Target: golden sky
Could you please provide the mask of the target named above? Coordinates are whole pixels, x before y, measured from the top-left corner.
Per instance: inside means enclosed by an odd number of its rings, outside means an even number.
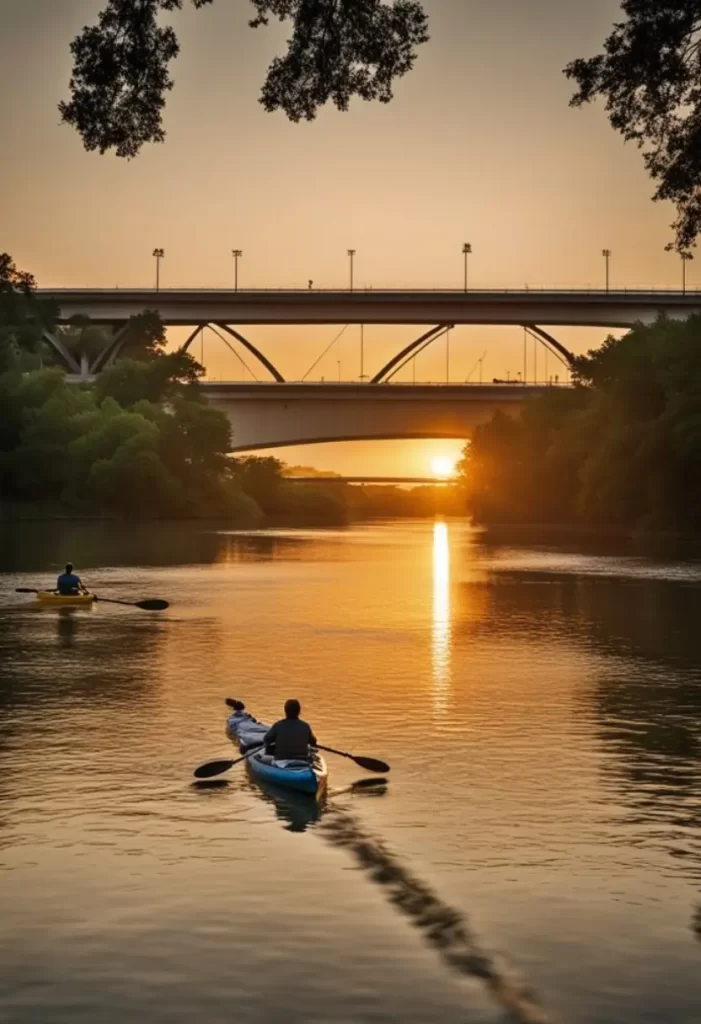
[[[420,49],[414,72],[399,82],[392,105],[355,103],[346,115],[329,106],[315,122],[293,125],[280,114],[266,114],[256,100],[269,60],[282,49],[287,29],[277,24],[253,32],[246,25],[253,9],[247,0],[219,0],[197,12],[190,6],[172,18],[182,45],[166,110],[166,144],[148,147],[132,162],[85,152],[73,129],[60,125],[56,104],[67,92],[70,40],[101,9],[102,0],[0,0],[0,136],[3,152],[3,187],[0,193],[0,245],[45,286],[149,286],[154,282],[153,247],[163,246],[162,286],[231,286],[233,279],[232,247],[242,249],[239,286],[346,286],[349,247],[355,248],[357,286],[462,286],[462,243],[471,241],[470,283],[475,287],[601,286],[603,279],[602,247],[612,249],[611,286],[680,286],[679,258],[664,252],[674,211],[650,200],[652,189],[638,152],[613,133],[600,106],[580,111],[567,108],[572,89],[560,71],[570,59],[595,53],[620,10],[615,0],[425,0],[432,40]],[[298,449],[285,458],[350,471],[425,472],[433,454],[458,448],[439,441]],[[451,332],[450,379],[464,380],[484,353],[484,379],[516,374],[523,366],[522,331],[463,327]],[[301,377],[339,328],[255,328],[245,331],[289,378]],[[359,371],[359,328],[351,327],[311,377],[357,379]],[[366,327],[366,372],[371,372],[422,329]],[[210,377],[238,379],[242,368],[212,334],[204,349]],[[417,380],[445,380],[445,343],[440,341],[417,361]],[[553,332],[577,352],[602,341],[602,331],[560,329]],[[688,269],[689,288],[699,281],[694,262]],[[546,373],[541,349],[537,375]],[[551,356],[547,373],[559,372]]]

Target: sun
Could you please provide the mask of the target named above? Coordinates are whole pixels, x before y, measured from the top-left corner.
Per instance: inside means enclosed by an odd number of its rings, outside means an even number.
[[[431,469],[433,474],[436,478],[445,479],[452,477],[455,473],[456,467],[456,460],[446,456],[436,456],[431,461]]]

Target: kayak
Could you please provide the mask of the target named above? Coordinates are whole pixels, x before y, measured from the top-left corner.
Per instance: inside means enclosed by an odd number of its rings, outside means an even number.
[[[313,751],[310,761],[302,760],[279,760],[261,750],[251,755],[246,762],[252,775],[257,780],[315,796],[319,799],[324,794],[327,782],[328,770],[325,760],[318,751]],[[260,746],[270,726],[258,721],[246,712],[236,712],[227,719],[227,732],[230,738],[237,743],[242,754],[254,747]]]
[[[43,604],[64,607],[91,607],[95,599],[93,594],[62,595],[55,591],[45,592],[39,591],[36,595],[38,601]]]

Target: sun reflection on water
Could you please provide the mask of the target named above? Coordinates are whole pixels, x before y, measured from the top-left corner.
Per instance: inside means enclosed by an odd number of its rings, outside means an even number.
[[[446,713],[451,679],[451,667],[450,663],[451,645],[450,561],[450,547],[448,525],[444,522],[436,521],[433,530],[433,598],[432,643],[433,704],[435,713]]]

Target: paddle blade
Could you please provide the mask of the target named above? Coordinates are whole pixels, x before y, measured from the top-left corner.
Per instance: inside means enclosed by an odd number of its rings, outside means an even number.
[[[15,588],[15,592],[20,593],[32,593],[36,594],[37,590],[34,588],[19,587]]]
[[[206,763],[198,767],[193,773],[196,778],[205,779],[221,774],[229,770],[235,762],[231,759],[227,760],[219,760]]]
[[[372,758],[357,756],[353,756],[353,760],[361,767],[369,771],[383,774],[390,771],[390,766],[383,761]]]
[[[356,791],[361,790],[365,791],[369,790],[374,791],[382,790],[386,788],[388,783],[388,780],[384,778],[363,778],[352,783],[350,787],[351,791]]]
[[[136,607],[145,610],[161,611],[166,609],[170,606],[168,601],[157,599],[147,599],[139,602],[135,602]]]

